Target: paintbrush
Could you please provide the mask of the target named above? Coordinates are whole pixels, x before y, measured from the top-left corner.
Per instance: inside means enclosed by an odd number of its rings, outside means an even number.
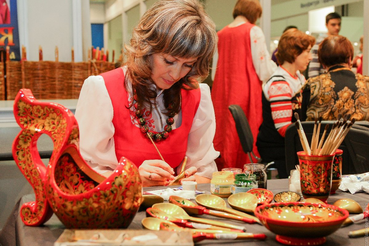
[[[175,184],[174,183],[179,181],[179,180],[184,178],[185,176],[185,168],[187,161],[187,156],[185,156],[182,164],[181,171],[179,174],[180,175],[177,175],[173,181],[168,184],[169,185]]]
[[[351,122],[346,125],[346,130],[345,128],[342,134],[338,140],[335,144],[333,149],[332,150],[330,154],[334,154],[336,150],[341,144],[345,138],[348,133],[350,129],[353,125],[355,123],[355,119],[352,119]]]
[[[326,133],[329,127],[329,125],[326,125],[321,138],[317,148],[318,153],[319,153],[324,141]]]
[[[335,122],[332,126],[331,130],[326,139],[321,149],[320,150],[319,155],[325,155],[327,154],[327,150],[329,149],[331,144],[331,140],[335,133],[336,129],[338,126],[338,122]]]
[[[316,144],[315,144],[317,136],[317,121],[315,118],[315,122],[314,124],[312,136],[311,141],[311,154],[314,155],[316,148]],[[319,133],[318,134],[319,136]]]
[[[303,128],[301,122],[299,118],[299,114],[296,112],[295,111],[294,115],[298,123],[300,132],[301,134],[300,138],[302,138],[302,142],[303,141],[306,148],[305,152],[309,155],[311,154],[311,150]]]
[[[152,143],[159,155],[161,159],[161,160],[165,162],[164,158],[163,157],[160,152],[155,143],[151,137],[151,136],[147,131],[147,135],[149,139],[150,139]]]
[[[314,145],[315,150],[314,153],[315,155],[318,154],[319,148],[318,150],[318,146],[319,140],[320,132],[322,117],[319,117],[319,122],[316,134],[315,143],[315,147]]]
[[[298,122],[295,122],[295,127],[296,125],[297,130],[300,140],[302,146],[305,153],[308,154],[306,145],[304,139],[303,141],[303,137],[300,129],[300,124],[299,126]]]

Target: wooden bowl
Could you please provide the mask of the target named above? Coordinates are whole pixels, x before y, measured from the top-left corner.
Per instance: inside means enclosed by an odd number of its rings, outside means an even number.
[[[273,200],[274,194],[269,190],[262,188],[255,188],[248,191],[246,192],[249,193],[254,194],[258,200],[258,205],[264,204],[268,204],[269,203]]]
[[[280,203],[268,204],[260,206],[255,209],[255,214],[266,228],[277,234],[276,240],[281,243],[291,245],[318,245],[322,244],[326,241],[326,237],[340,228],[342,224],[349,215],[347,211],[333,205],[325,204],[294,202],[289,203]]]
[[[275,195],[274,197],[274,201],[277,202],[297,202],[301,200],[301,195],[295,192],[289,191],[283,191],[285,192],[280,192]]]

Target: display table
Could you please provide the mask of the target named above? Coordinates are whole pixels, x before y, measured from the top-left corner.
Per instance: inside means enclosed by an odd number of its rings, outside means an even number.
[[[38,227],[33,227],[25,226],[21,220],[18,212],[21,204],[34,200],[34,195],[30,194],[22,197],[15,206],[6,224],[0,234],[0,244],[3,246],[25,245],[30,246],[40,245],[45,246],[52,246],[62,233],[65,228],[54,214],[45,225]],[[234,245],[260,245],[282,245],[275,240],[276,235],[268,230],[264,226],[257,224],[247,224],[236,221],[205,215],[201,217],[242,225],[247,228],[247,232],[254,233],[265,233],[267,237],[266,241],[242,240],[235,240],[231,241],[223,240],[203,240],[195,245],[217,245],[221,244],[225,245],[231,243]],[[369,226],[369,221],[367,220],[339,229],[334,233],[327,237],[327,242],[323,245],[346,245],[353,245],[357,246],[362,245],[368,245],[369,238],[362,237],[360,238],[348,238],[349,231],[361,229]],[[341,198],[350,198],[356,200],[364,209],[369,201],[369,194],[363,193],[357,193],[353,195],[347,192],[342,192],[338,190],[336,194],[329,197],[328,202],[330,204]],[[268,180],[268,188],[275,194],[279,192],[288,190],[288,179],[280,180]],[[139,211],[128,229],[142,229],[141,220],[146,216],[145,211]],[[198,190],[210,191],[210,184],[202,184],[198,186]],[[143,189],[147,191],[163,188],[165,187],[152,187]]]

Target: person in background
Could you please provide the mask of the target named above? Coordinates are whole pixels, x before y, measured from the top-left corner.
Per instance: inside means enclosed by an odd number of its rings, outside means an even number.
[[[360,41],[360,46],[359,48],[361,53],[356,56],[353,60],[352,65],[357,68],[357,71],[356,72],[360,74],[363,74],[362,71],[363,53],[362,55],[363,49],[363,36],[361,36]]]
[[[323,40],[319,46],[318,54],[320,62],[327,71],[327,73],[314,78],[309,79],[306,84],[302,89],[302,116],[311,121],[322,117],[323,120],[335,120],[342,116],[349,116],[358,120],[369,120],[369,77],[358,74],[355,75],[351,70],[351,62],[354,51],[351,42],[345,37],[338,35],[336,36],[330,36]],[[303,116],[305,112],[306,116]]]
[[[262,12],[262,8],[258,0],[238,0],[234,8],[233,13],[234,20],[228,25],[218,32],[218,57],[214,81],[212,88],[212,98],[214,105],[216,120],[216,132],[214,140],[214,146],[216,150],[220,151],[221,155],[216,161],[219,169],[226,167],[237,167],[242,168],[245,163],[250,162],[247,156],[243,151],[239,140],[234,121],[228,107],[229,105],[236,104],[240,105],[244,112],[249,122],[254,139],[254,147],[259,127],[262,121],[261,92],[262,82],[267,80],[276,68],[276,64],[271,59],[265,43],[265,38],[262,31],[255,23],[261,16]],[[256,147],[253,152],[257,154]]]
[[[142,17],[139,23],[134,29],[130,44],[126,46],[127,60],[124,66],[100,75],[87,78],[82,87],[76,110],[76,116],[80,131],[80,152],[93,169],[108,176],[113,171],[123,156],[135,163],[139,171],[144,186],[169,185],[180,172],[182,161],[187,157],[187,162],[184,180],[191,180],[199,183],[210,182],[212,173],[218,171],[214,160],[220,154],[214,150],[212,141],[215,133],[215,119],[209,86],[198,82],[207,77],[217,40],[215,25],[205,12],[202,5],[196,0],[162,0],[155,3]]]
[[[326,27],[328,31],[326,35],[320,35],[317,40],[316,43],[312,49],[312,56],[313,58],[309,65],[308,72],[308,77],[311,78],[319,75],[325,72],[324,68],[322,66],[319,61],[318,54],[318,48],[320,43],[325,37],[333,35],[338,35],[340,31],[341,27],[341,17],[338,13],[334,12],[330,13],[326,16]]]
[[[271,59],[277,64],[278,64],[277,58],[276,55],[275,55],[278,50],[278,48],[277,48],[273,51]],[[298,29],[297,26],[292,25],[288,25],[290,26],[287,26],[284,30],[282,34],[288,30],[293,29]]]
[[[301,89],[305,82],[305,77],[299,72],[305,70],[312,58],[310,51],[315,42],[315,38],[296,29],[292,29],[287,31],[282,35],[278,45],[278,51],[276,54],[279,66],[264,86],[262,95],[263,99],[262,103],[263,109],[262,113],[263,119],[257,139],[257,145],[260,155],[264,162],[274,161],[278,171],[279,178],[287,178],[288,176],[286,169],[285,158],[285,135],[287,127],[294,121],[293,112],[299,112],[299,103],[296,99],[295,96]]]

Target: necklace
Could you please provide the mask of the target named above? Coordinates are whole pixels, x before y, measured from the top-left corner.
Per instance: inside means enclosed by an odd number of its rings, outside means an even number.
[[[167,125],[165,125],[164,130],[165,131],[160,132],[154,131],[150,131],[148,126],[146,125],[146,121],[143,116],[142,109],[141,111],[142,106],[137,103],[137,95],[135,90],[134,89],[133,101],[133,105],[136,111],[135,112],[136,117],[140,126],[140,129],[144,136],[148,138],[152,138],[153,140],[158,142],[159,141],[164,140],[168,138],[169,134],[172,130],[172,126],[174,123],[174,115],[170,115],[167,119],[166,121]],[[170,104],[169,107],[167,108],[170,108]]]

